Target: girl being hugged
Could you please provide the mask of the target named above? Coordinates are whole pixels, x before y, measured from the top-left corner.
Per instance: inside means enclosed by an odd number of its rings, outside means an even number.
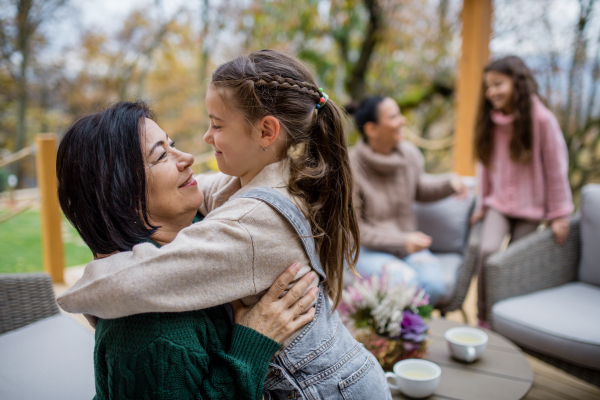
[[[204,220],[180,231],[172,242],[159,249],[149,244],[136,245],[131,252],[123,252],[88,264],[82,279],[57,301],[65,311],[90,314],[102,318],[116,318],[139,313],[201,309],[241,299],[248,305],[256,302],[288,265],[298,261],[301,266],[294,283],[313,270],[317,276],[311,286],[319,286],[314,320],[289,338],[273,360],[265,381],[265,399],[295,398],[300,399],[391,399],[383,371],[373,356],[349,334],[334,310],[341,297],[344,263],[354,272],[359,241],[357,218],[352,203],[353,183],[347,149],[344,117],[340,109],[316,84],[307,67],[295,58],[277,51],[261,50],[235,59],[220,66],[214,73],[206,97],[207,110],[212,124],[203,139],[213,146],[221,173],[197,177],[205,201],[199,210],[206,216]]]
[[[482,326],[488,325],[485,291],[485,279],[483,266],[487,257],[498,250],[505,235],[509,233],[513,242],[536,230],[541,222],[548,221],[558,244],[563,244],[568,234],[569,226],[569,215],[574,211],[568,177],[568,152],[562,132],[555,116],[540,100],[536,81],[523,61],[515,56],[509,56],[493,62],[485,68],[481,103],[476,130],[475,150],[478,161],[479,193],[476,206],[471,218],[471,224],[483,219],[483,233],[478,265],[478,317]]]

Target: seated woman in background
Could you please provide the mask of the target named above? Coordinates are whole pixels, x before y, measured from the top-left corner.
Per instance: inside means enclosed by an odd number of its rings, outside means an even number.
[[[413,210],[413,203],[436,201],[453,194],[465,197],[469,191],[458,176],[447,176],[433,177],[424,173],[424,160],[419,150],[412,144],[402,139],[402,129],[406,122],[397,104],[392,98],[376,96],[365,99],[356,107],[348,106],[347,111],[352,114],[363,140],[359,141],[350,154],[355,180],[354,202],[360,219],[361,250],[356,269],[363,277],[381,273],[384,267],[392,282],[416,283],[423,287],[430,298],[430,304],[434,305],[446,292],[440,261],[428,250],[431,244],[431,237],[417,230],[416,217]]]
[[[285,339],[314,318],[314,308],[300,315],[316,298],[316,287],[302,296],[315,276],[312,272],[299,281],[280,299],[284,289],[292,281],[301,266],[294,264],[276,281],[266,295],[252,307],[246,307],[239,302],[234,304],[235,324],[230,306],[217,306],[203,310],[175,313],[148,313],[113,319],[97,320],[94,356],[96,391],[96,399],[154,398],[191,399],[261,399],[269,362]],[[149,242],[159,247],[172,241],[180,230],[202,219],[198,210],[204,199],[192,176],[193,157],[174,148],[174,144],[152,119],[152,113],[144,103],[120,102],[101,112],[81,118],[68,129],[59,146],[57,161],[58,191],[61,208],[98,259],[116,252],[130,250],[140,242]]]

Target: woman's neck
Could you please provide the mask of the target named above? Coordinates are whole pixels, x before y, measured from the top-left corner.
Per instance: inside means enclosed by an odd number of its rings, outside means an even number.
[[[159,226],[158,230],[150,238],[161,246],[172,242],[179,232],[183,229],[191,225],[195,216],[197,211],[193,210],[175,218],[163,218],[165,219],[158,218],[156,219],[150,218],[151,225]]]
[[[375,152],[380,154],[387,155],[391,154],[395,148],[396,148],[397,144],[394,145],[378,143],[378,142],[374,140],[370,140],[368,143],[369,147]]]

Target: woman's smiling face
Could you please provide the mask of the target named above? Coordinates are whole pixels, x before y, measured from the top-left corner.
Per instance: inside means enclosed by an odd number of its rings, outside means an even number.
[[[263,149],[260,143],[260,129],[248,123],[241,113],[235,111],[224,102],[219,93],[214,87],[210,86],[207,91],[206,98],[206,105],[211,125],[204,136],[204,141],[213,146],[219,170],[225,174],[238,177],[244,182],[247,176],[255,176],[264,166],[263,157]]]
[[[149,217],[158,224],[168,224],[179,223],[183,219],[190,219],[189,224],[203,201],[203,196],[193,178],[193,173],[191,167],[194,161],[194,157],[187,153],[182,152],[176,149],[166,133],[154,122],[154,121],[145,118],[145,133],[142,143],[146,165],[146,180],[148,200],[147,205]]]

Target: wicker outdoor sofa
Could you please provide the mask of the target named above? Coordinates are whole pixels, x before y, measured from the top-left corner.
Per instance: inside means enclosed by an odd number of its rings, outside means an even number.
[[[556,244],[550,229],[531,235],[509,246],[507,250],[490,256],[485,265],[489,313],[492,317],[492,329],[513,341],[530,354],[571,374],[600,387],[600,295],[600,185],[587,185],[582,192],[581,213],[572,219],[566,244],[560,246]]]
[[[0,274],[0,399],[5,400],[24,399],[49,400],[56,399],[67,400],[92,399],[95,394],[93,362],[94,335],[68,316],[60,313],[56,304],[51,280],[49,276],[43,273],[34,274]]]

